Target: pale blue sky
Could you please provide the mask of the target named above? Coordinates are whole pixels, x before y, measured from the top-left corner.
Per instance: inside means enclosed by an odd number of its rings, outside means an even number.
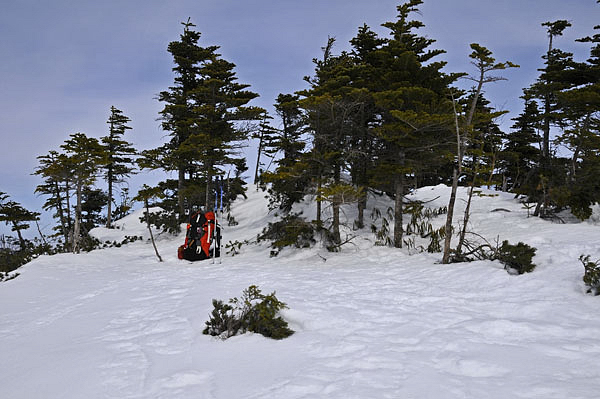
[[[0,188],[32,210],[40,210],[43,200],[32,195],[39,178],[30,176],[37,164],[36,157],[58,147],[71,133],[80,132],[96,137],[105,136],[110,105],[116,106],[132,119],[129,138],[139,150],[162,144],[164,133],[156,120],[161,106],[155,99],[157,93],[173,83],[171,58],[166,49],[169,42],[178,39],[182,29],[180,22],[190,17],[202,34],[200,45],[219,45],[224,58],[236,64],[240,82],[249,84],[261,97],[252,103],[269,108],[279,92],[291,92],[305,88],[302,77],[313,72],[312,58],[319,57],[328,35],[337,37],[336,51],[344,50],[360,25],[366,23],[384,36],[388,31],[379,24],[395,19],[398,1],[384,0],[166,0],[5,0],[0,15]],[[547,37],[541,22],[567,18],[574,24],[556,43],[557,47],[574,52],[580,61],[588,57],[589,45],[574,43],[574,39],[592,34],[593,26],[600,23],[600,5],[593,0],[425,0],[418,18],[427,25],[420,33],[437,40],[435,46],[448,51],[437,59],[448,61],[447,71],[471,71],[468,58],[469,43],[477,42],[491,49],[499,61],[510,60],[521,65],[521,69],[504,72],[509,81],[492,84],[485,90],[493,105],[511,111],[502,126],[511,126],[510,118],[519,114],[521,89],[534,81],[542,64],[541,56],[547,48]],[[253,171],[254,157],[249,156],[249,166]],[[138,183],[149,177],[142,175],[135,178]]]

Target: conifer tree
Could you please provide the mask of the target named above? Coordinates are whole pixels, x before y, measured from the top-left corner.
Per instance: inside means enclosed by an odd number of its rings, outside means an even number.
[[[558,118],[562,120],[565,127],[562,134],[557,141],[567,147],[572,155],[569,164],[569,174],[566,186],[568,193],[567,204],[575,215],[581,219],[585,219],[591,215],[590,205],[600,200],[600,185],[598,178],[600,171],[600,97],[600,34],[596,34],[592,37],[586,37],[577,41],[592,44],[589,59],[584,63],[572,63],[570,68],[564,69],[562,73],[563,80],[569,87],[557,93],[556,98]],[[600,26],[596,26],[595,30],[600,30]]]
[[[174,57],[175,86],[159,94],[159,101],[167,103],[161,112],[163,129],[169,131],[172,138],[170,142],[159,148],[143,152],[144,157],[139,161],[140,167],[178,171],[177,187],[172,187],[177,197],[177,208],[181,219],[185,213],[185,202],[186,194],[192,194],[199,200],[199,192],[203,193],[204,206],[212,206],[212,180],[222,167],[234,165],[237,160],[240,142],[248,137],[248,132],[237,124],[242,121],[258,120],[263,110],[245,105],[258,95],[247,90],[248,85],[238,83],[234,69],[236,65],[223,59],[216,52],[219,46],[201,47],[197,44],[201,34],[193,29],[194,25],[189,20],[184,24],[184,31],[179,41],[170,42],[168,50]]]
[[[143,156],[138,163],[141,168],[161,169],[177,172],[176,186],[174,189],[177,199],[176,209],[181,219],[185,213],[184,204],[184,192],[186,181],[186,173],[190,173],[190,161],[178,150],[196,129],[196,118],[195,107],[202,105],[196,103],[193,94],[201,82],[200,69],[203,63],[208,62],[216,57],[217,46],[203,47],[199,46],[200,32],[193,30],[194,25],[189,20],[183,24],[184,30],[180,36],[180,40],[170,42],[167,49],[173,57],[174,66],[171,70],[175,73],[174,86],[158,94],[158,100],[166,104],[160,112],[163,130],[168,131],[171,137],[170,141],[157,149],[142,151]]]
[[[378,115],[379,108],[375,105],[374,93],[382,89],[379,77],[381,49],[385,41],[374,32],[365,24],[359,28],[357,34],[350,42],[353,48],[352,53],[355,65],[352,72],[352,89],[356,92],[360,91],[361,101],[357,116],[357,128],[353,130],[354,134],[350,137],[348,159],[352,181],[356,187],[359,197],[357,202],[358,214],[355,224],[356,229],[364,227],[364,212],[367,206],[368,192],[371,185],[370,180],[375,163],[375,153],[377,146],[377,137],[374,131],[379,120]]]
[[[457,160],[453,172],[452,187],[448,207],[447,217],[445,227],[446,232],[444,246],[442,263],[449,263],[451,260],[451,253],[452,223],[459,177],[463,172],[463,164],[466,148],[466,144],[472,137],[475,113],[482,89],[485,84],[507,79],[490,75],[490,73],[495,71],[518,66],[509,61],[497,63],[490,50],[476,43],[472,43],[470,46],[473,51],[469,56],[472,60],[472,64],[476,67],[477,74],[469,79],[474,81],[476,85],[474,88],[470,103],[465,117],[463,121],[459,121],[459,113],[455,108],[455,121],[457,152]],[[464,229],[455,253],[460,257],[461,247],[464,240]],[[468,206],[465,215],[465,226],[469,209]],[[473,191],[473,187],[471,187],[469,198],[471,198]]]
[[[36,212],[31,212],[18,203],[12,200],[8,200],[9,196],[5,192],[0,192],[0,222],[5,222],[5,224],[11,226],[11,231],[16,232],[19,240],[20,248],[23,252],[27,250],[27,244],[22,234],[22,230],[27,230],[30,226],[29,222],[40,220],[39,219],[40,214]]]
[[[93,185],[97,177],[97,172],[99,168],[105,164],[106,160],[103,149],[97,139],[88,137],[82,133],[76,133],[69,136],[71,137],[60,147],[64,150],[67,157],[65,161],[70,171],[72,181],[73,181],[76,198],[76,203],[74,223],[72,239],[73,238],[72,251],[78,254],[81,248],[82,233],[87,235],[87,231],[82,231],[82,213],[84,197],[84,190]]]
[[[306,191],[309,178],[305,172],[305,166],[302,160],[305,143],[302,137],[305,130],[305,118],[299,104],[299,96],[291,94],[279,94],[274,105],[278,117],[281,122],[281,127],[275,130],[274,136],[264,149],[275,159],[276,169],[272,172],[268,171],[262,175],[262,181],[271,184],[270,190],[271,204],[273,208],[277,207],[287,213],[291,210],[293,204],[301,201]]]
[[[321,201],[324,199],[331,204],[332,216],[330,228],[332,248],[337,248],[341,241],[340,232],[340,206],[349,199],[354,203],[356,195],[354,188],[342,179],[342,173],[346,167],[348,142],[357,126],[355,117],[363,99],[348,86],[353,64],[353,58],[346,52],[336,56],[331,53],[335,39],[330,37],[327,44],[323,49],[323,60],[315,60],[315,76],[305,78],[312,88],[298,93],[304,97],[300,102],[301,107],[307,112],[308,121],[313,137],[313,145],[311,151],[311,160],[315,166],[314,174],[317,188],[317,223],[321,224]]]
[[[549,40],[548,51],[544,56],[546,67],[540,71],[542,72],[537,82],[531,88],[531,92],[543,101],[542,127],[543,131],[542,151],[542,155],[546,168],[550,161],[550,132],[552,123],[555,122],[553,111],[555,107],[556,99],[556,93],[561,90],[564,86],[559,76],[564,68],[569,66],[572,63],[571,54],[554,48],[554,38],[562,35],[565,29],[571,26],[571,23],[565,20],[559,20],[551,22],[545,22],[540,25],[547,27],[547,32]]]
[[[379,157],[378,171],[380,175],[387,176],[388,188],[384,191],[392,193],[395,199],[394,214],[394,247],[402,247],[403,233],[403,200],[407,187],[406,176],[415,172],[419,165],[428,159],[426,155],[440,156],[431,150],[449,142],[449,128],[451,121],[451,105],[447,96],[449,85],[459,76],[454,74],[447,75],[440,70],[446,63],[432,60],[445,51],[428,49],[435,40],[419,36],[413,31],[424,26],[422,22],[409,19],[423,1],[411,0],[397,7],[398,16],[396,21],[383,24],[390,32],[390,37],[380,50],[382,59],[379,71],[379,90],[374,96],[376,103],[381,109],[381,126],[376,130],[383,144]]]
[[[535,172],[540,162],[541,156],[541,140],[538,132],[540,129],[540,113],[537,102],[526,93],[521,97],[524,101],[524,108],[520,115],[513,119],[514,123],[510,128],[514,130],[506,136],[506,143],[503,151],[501,155],[500,167],[503,172],[506,187],[513,192],[530,196],[534,195],[537,184],[537,177]]]
[[[111,105],[111,113],[107,122],[109,125],[109,134],[101,139],[102,146],[104,150],[106,158],[106,162],[103,168],[105,172],[104,177],[108,184],[107,213],[106,227],[110,228],[112,224],[112,204],[114,200],[113,188],[115,184],[122,183],[134,170],[133,166],[134,162],[133,156],[137,153],[130,143],[123,139],[125,132],[131,129],[127,124],[131,120],[120,110]]]
[[[274,154],[269,150],[272,146],[271,142],[275,139],[276,129],[271,126],[270,122],[273,118],[266,111],[261,117],[261,121],[258,126],[258,131],[252,134],[252,138],[257,139],[259,141],[257,153],[257,158],[253,182],[256,186],[260,180],[260,175],[263,172],[261,160],[262,155],[266,155],[272,159]]]
[[[47,155],[39,156],[38,159],[40,164],[36,169],[34,174],[42,177],[45,181],[36,187],[35,193],[48,196],[42,208],[47,211],[53,210],[53,217],[58,218],[59,225],[53,228],[57,235],[62,236],[64,250],[71,251],[71,238],[73,227],[73,219],[71,213],[70,199],[72,194],[72,177],[67,155],[51,150]]]

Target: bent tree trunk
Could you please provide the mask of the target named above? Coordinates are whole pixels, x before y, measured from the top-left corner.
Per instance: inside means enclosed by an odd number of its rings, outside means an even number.
[[[156,246],[155,242],[151,228],[151,226],[149,218],[149,206],[148,201],[149,200],[145,199],[144,203],[146,211],[145,213],[145,217],[151,240],[155,253],[157,257],[160,262],[164,262],[160,255]]]
[[[398,173],[395,178],[395,199],[394,222],[394,247],[398,248],[402,248],[403,238],[403,205],[404,183],[404,177],[403,173]]]
[[[455,167],[453,170],[453,176],[451,192],[447,213],[447,217],[445,227],[445,236],[444,249],[442,263],[447,264],[450,260],[450,251],[452,235],[452,224],[453,220],[454,206],[456,201],[456,197],[458,184],[458,169]]]

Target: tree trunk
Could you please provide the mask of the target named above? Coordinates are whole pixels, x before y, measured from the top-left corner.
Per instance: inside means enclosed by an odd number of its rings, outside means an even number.
[[[394,221],[394,247],[398,248],[402,248],[403,240],[403,206],[404,184],[404,177],[403,173],[399,173],[395,178],[395,198]]]
[[[206,174],[206,178],[205,199],[205,211],[208,211],[212,209],[211,205],[212,203],[211,189],[212,177],[211,172],[212,166],[209,165],[207,168]]]
[[[153,246],[155,251],[155,253],[160,262],[164,262],[163,261],[160,255],[156,246],[155,242],[151,228],[151,226],[149,218],[149,206],[147,198],[146,200],[145,198],[144,203],[146,210],[145,217],[151,240]]]
[[[179,220],[182,221],[185,214],[185,199],[183,194],[185,183],[185,170],[182,166],[178,171],[178,200]]]
[[[67,230],[70,237],[67,237],[66,245],[70,245],[69,250],[73,251],[73,221],[71,216],[71,212],[70,197],[71,197],[70,188],[68,180],[65,181],[66,201],[67,223]]]
[[[364,227],[364,210],[366,209],[367,205],[367,192],[368,194],[367,188],[363,186],[364,187],[361,187],[363,190],[360,195],[358,202],[358,217],[356,221],[356,228],[361,229]]]
[[[75,221],[73,237],[73,253],[79,253],[80,249],[80,232],[81,228],[80,224],[82,205],[82,184],[78,181],[76,190],[77,202],[75,216]]]
[[[319,175],[317,185],[316,211],[316,218],[317,224],[320,228],[321,225],[322,215],[321,192],[321,188],[322,188],[321,182],[321,178]]]
[[[340,227],[340,208],[341,202],[340,195],[337,191],[339,186],[340,180],[340,167],[336,165],[334,175],[334,184],[336,189],[333,196],[332,207],[333,220],[332,223],[332,230],[333,240],[335,244],[339,244],[341,242]]]
[[[54,187],[56,191],[56,199],[57,203],[56,207],[60,222],[61,230],[65,240],[65,246],[68,243],[69,235],[68,223],[64,215],[63,208],[62,198],[60,194],[60,186],[57,180],[54,183]]]
[[[12,221],[13,226],[13,230],[17,232],[18,237],[21,249],[21,251],[25,251],[26,249],[26,243],[21,233],[21,229],[19,229],[16,222],[14,221]]]
[[[263,135],[264,133],[261,129],[260,136],[258,149],[257,158],[255,172],[254,181],[254,185],[258,184],[258,176],[260,161],[261,154],[262,150],[263,140]]]
[[[467,227],[469,221],[470,215],[470,209],[474,188],[474,181],[470,188],[467,204],[465,210],[462,229],[460,235],[458,244],[456,249],[456,253],[459,254],[462,252],[462,247],[464,243]]]
[[[112,213],[113,191],[113,182],[112,163],[108,168],[107,178],[108,182],[108,193],[107,216],[107,222],[106,226],[107,228],[111,228],[112,221],[112,217],[111,213]]]
[[[444,250],[443,254],[442,263],[445,264],[449,263],[450,259],[450,254],[452,234],[452,227],[454,207],[455,206],[457,189],[458,185],[458,176],[459,174],[457,166],[453,170],[453,176],[451,192],[447,213],[447,218],[445,226],[445,235]]]

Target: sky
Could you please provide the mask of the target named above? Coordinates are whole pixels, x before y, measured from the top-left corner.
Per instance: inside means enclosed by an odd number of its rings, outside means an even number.
[[[386,0],[212,0],[102,0],[9,0],[3,2],[0,22],[0,189],[31,210],[40,211],[44,200],[32,194],[41,180],[32,174],[37,166],[37,157],[57,149],[72,133],[81,132],[97,138],[106,135],[110,107],[114,105],[130,117],[132,130],[125,136],[139,150],[156,147],[166,141],[157,118],[162,105],[155,99],[158,93],[173,84],[172,59],[166,49],[170,41],[178,40],[183,28],[181,22],[190,18],[202,34],[199,45],[218,45],[223,58],[236,64],[239,82],[248,84],[261,96],[250,104],[270,109],[278,93],[288,93],[307,88],[303,78],[313,72],[312,59],[320,56],[329,35],[336,38],[335,53],[349,49],[348,42],[365,22],[384,37],[388,31],[379,24],[395,20],[398,1]],[[418,32],[436,41],[433,47],[448,51],[436,59],[447,61],[446,72],[474,72],[468,58],[470,43],[476,42],[489,48],[499,62],[509,60],[522,66],[502,73],[508,80],[491,84],[484,89],[493,106],[511,112],[500,122],[506,131],[520,111],[522,89],[534,82],[542,65],[541,55],[547,50],[547,36],[541,22],[567,19],[574,25],[555,41],[556,47],[574,53],[577,60],[587,59],[590,45],[573,42],[576,38],[591,35],[600,18],[600,5],[594,0],[425,0],[415,18],[427,25]],[[140,184],[158,177],[144,172],[131,179],[132,191]],[[256,155],[248,149],[248,167],[254,171]],[[42,225],[53,225],[47,219]]]

